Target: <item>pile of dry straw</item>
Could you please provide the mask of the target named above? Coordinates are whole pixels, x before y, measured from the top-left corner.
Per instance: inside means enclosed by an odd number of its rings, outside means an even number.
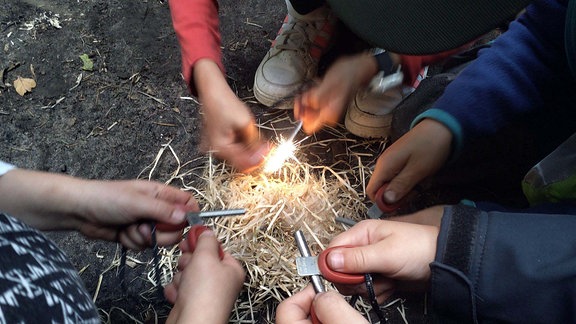
[[[228,217],[211,220],[206,224],[214,229],[224,248],[243,264],[247,273],[245,289],[238,300],[230,321],[236,323],[273,322],[274,310],[278,303],[307,285],[309,280],[297,274],[295,258],[300,255],[293,237],[295,230],[302,230],[314,256],[324,249],[332,238],[346,229],[346,225],[336,222],[335,217],[343,217],[358,221],[366,214],[365,196],[363,190],[369,168],[363,165],[361,156],[354,156],[354,152],[349,152],[348,160],[356,164],[338,172],[327,166],[316,166],[294,159],[287,161],[279,171],[272,174],[257,172],[249,174],[235,173],[223,163],[215,163],[209,156],[201,169],[183,171],[186,165],[178,167],[168,182],[173,184],[179,181],[184,189],[193,192],[204,210],[245,208],[247,213],[243,216]],[[174,272],[179,252],[175,249],[162,251],[161,271],[165,282],[169,282]],[[158,154],[157,161],[168,150],[179,160],[168,143]],[[327,145],[326,141],[308,141],[314,145]],[[299,152],[305,152],[307,147],[302,145]],[[194,184],[184,179],[195,179]],[[154,275],[149,273],[149,278],[153,281]],[[200,183],[197,174],[202,174]],[[154,172],[154,164],[150,173]],[[373,155],[367,154],[372,160]]]

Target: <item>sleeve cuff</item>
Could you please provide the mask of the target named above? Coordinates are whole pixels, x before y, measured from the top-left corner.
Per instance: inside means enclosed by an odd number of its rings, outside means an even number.
[[[457,119],[450,114],[442,110],[436,108],[432,108],[423,112],[414,119],[410,127],[412,128],[421,121],[426,118],[432,119],[437,121],[443,124],[449,129],[453,136],[453,140],[452,144],[453,150],[452,155],[455,156],[460,152],[463,146],[463,133],[462,128],[460,124]]]
[[[442,220],[440,233],[438,237],[436,257],[434,262],[430,265],[431,271],[431,302],[438,314],[468,322],[476,322],[476,299],[473,282],[470,278],[471,260],[475,247],[481,211],[477,209],[462,205],[446,206]],[[460,305],[457,307],[451,307],[456,304]]]

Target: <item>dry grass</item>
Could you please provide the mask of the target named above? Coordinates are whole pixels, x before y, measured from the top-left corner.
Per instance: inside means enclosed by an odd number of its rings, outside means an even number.
[[[310,280],[298,276],[294,260],[299,254],[292,235],[297,230],[303,230],[314,256],[324,249],[332,238],[346,229],[346,225],[336,222],[336,218],[344,217],[357,221],[365,217],[367,208],[364,190],[377,154],[366,150],[375,142],[360,142],[346,137],[332,128],[332,138],[324,140],[316,138],[302,140],[295,159],[290,160],[277,172],[269,174],[259,171],[249,174],[236,173],[226,164],[214,161],[210,155],[203,161],[192,161],[182,164],[169,143],[163,146],[149,169],[148,178],[152,180],[160,160],[170,153],[177,166],[167,183],[180,185],[182,189],[193,193],[204,210],[245,208],[247,212],[244,216],[221,218],[210,221],[207,225],[214,229],[224,248],[243,264],[247,273],[245,288],[237,302],[230,319],[230,323],[274,322],[274,312],[278,303],[307,285]],[[175,248],[167,250],[162,248],[160,267],[162,281],[169,282],[175,272],[179,251]],[[333,155],[336,161],[329,166],[312,165],[304,160],[323,159],[309,152],[329,152],[335,141],[347,148],[341,157]],[[288,119],[277,118],[260,127],[275,132],[278,138],[290,133],[291,125],[283,127],[273,123],[287,124]],[[154,283],[155,274],[150,272],[147,279]]]

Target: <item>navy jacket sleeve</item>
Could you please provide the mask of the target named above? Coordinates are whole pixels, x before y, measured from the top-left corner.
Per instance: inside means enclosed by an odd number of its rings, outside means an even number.
[[[436,259],[431,265],[432,272],[431,287],[431,303],[437,314],[460,322],[489,323],[500,322],[523,323],[567,323],[576,321],[576,209],[572,208],[571,214],[537,214],[498,212],[484,212],[472,207],[460,205],[446,207],[438,240]]]
[[[554,89],[574,82],[569,72],[564,43],[564,34],[567,0],[537,0],[527,7],[526,12],[509,25],[509,29],[494,42],[491,47],[481,50],[478,58],[463,71],[446,89],[444,93],[432,107],[414,120],[414,124],[425,118],[432,118],[446,125],[454,135],[455,150],[459,151],[469,139],[488,134],[492,134],[520,116],[544,109],[549,97],[557,94]]]

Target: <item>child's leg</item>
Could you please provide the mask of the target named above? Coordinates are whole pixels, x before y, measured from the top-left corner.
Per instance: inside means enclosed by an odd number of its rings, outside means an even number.
[[[7,215],[0,214],[0,314],[5,323],[35,323],[39,322],[56,323],[100,323],[100,319],[95,306],[76,270],[67,257],[52,241],[36,230]]]

